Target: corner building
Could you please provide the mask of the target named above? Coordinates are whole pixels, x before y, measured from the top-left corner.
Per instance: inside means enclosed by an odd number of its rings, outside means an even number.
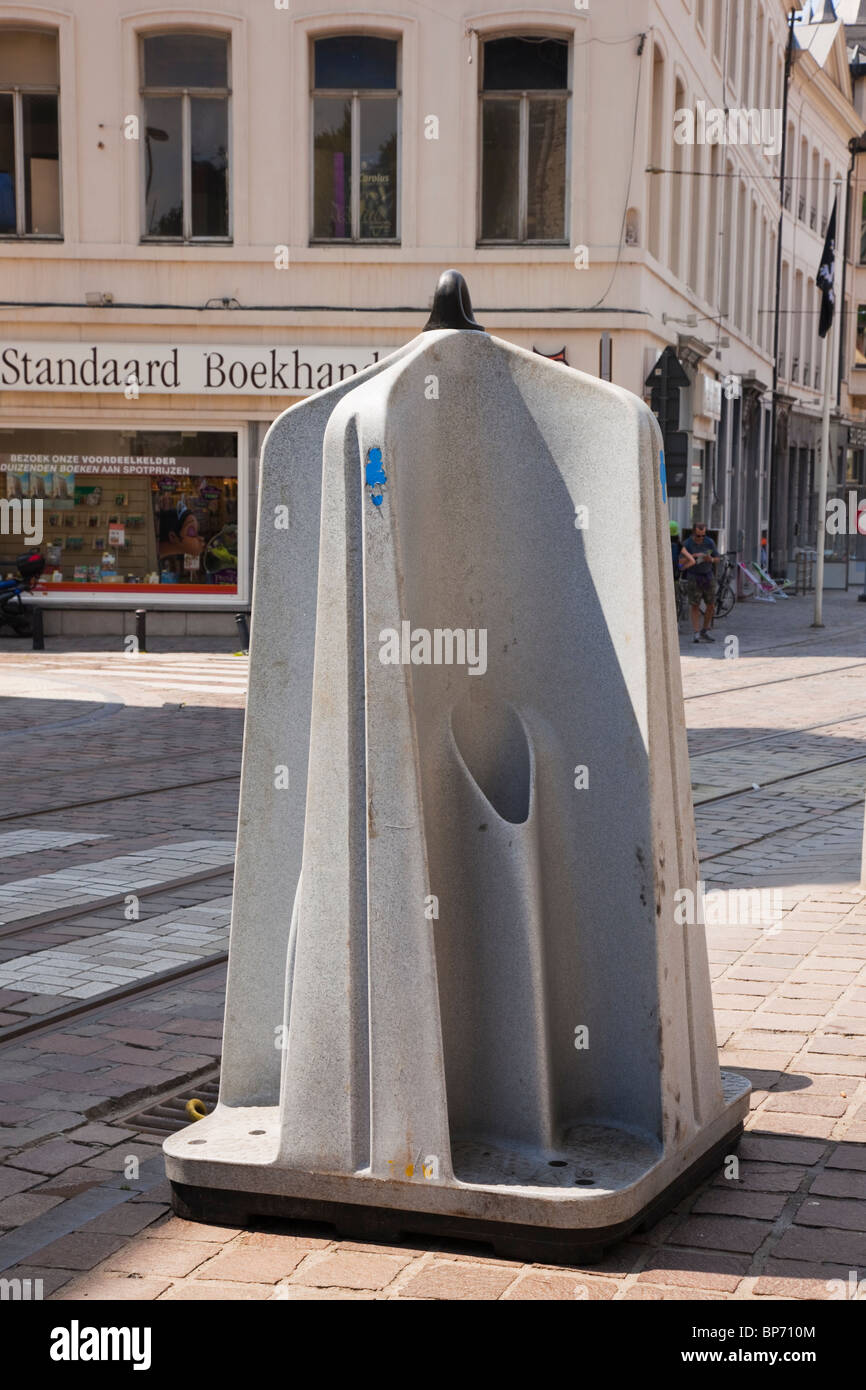
[[[687,477],[670,513],[684,524],[704,512],[724,547],[752,559],[769,516],[773,293],[779,159],[771,140],[679,143],[682,109],[781,108],[786,12],[782,0],[611,0],[582,8],[504,3],[495,12],[460,1],[341,6],[238,0],[229,12],[192,0],[171,12],[127,0],[71,0],[64,8],[13,2],[0,5],[0,253],[7,292],[0,310],[0,462],[7,496],[44,500],[48,630],[122,632],[123,608],[153,607],[152,631],[230,632],[231,613],[249,603],[261,443],[268,425],[285,406],[364,367],[414,336],[425,321],[438,273],[453,264],[467,277],[479,321],[492,333],[643,393],[659,354],[671,347],[686,375],[678,423],[687,440]],[[832,174],[847,166],[847,139],[858,123],[847,93],[824,103],[821,151]],[[22,542],[0,535],[0,567],[8,569]]]

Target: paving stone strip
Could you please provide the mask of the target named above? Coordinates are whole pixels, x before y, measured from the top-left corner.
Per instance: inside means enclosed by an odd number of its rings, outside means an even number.
[[[64,847],[70,845],[110,838],[107,834],[99,834],[45,830],[20,830],[0,834],[0,858],[13,857],[30,853]]]
[[[107,854],[117,857],[164,845],[166,841],[166,827],[163,823],[157,830],[151,830],[140,824],[138,833],[131,827],[120,825],[112,836],[87,837],[87,841],[41,850],[38,863],[43,875],[73,867],[82,871],[89,863],[104,860]],[[23,852],[6,858],[0,857],[0,886],[16,881],[23,877],[34,861],[28,861]],[[189,840],[216,837],[213,827],[206,824],[195,827],[183,826],[183,839]],[[150,898],[163,888],[141,890],[140,896]],[[0,939],[8,936],[8,930],[0,929]],[[86,906],[81,912],[101,910]],[[103,826],[109,817],[102,816]],[[15,935],[23,929],[16,926]]]
[[[116,902],[106,906],[86,907],[51,923],[0,933],[0,964],[27,954],[98,936],[129,925],[126,903]],[[234,871],[228,869],[209,872],[206,878],[196,878],[179,886],[161,887],[139,895],[137,925],[146,930],[149,923],[194,906],[231,895]],[[4,997],[0,1004],[0,1014],[14,1005]],[[0,1015],[0,1029],[6,1021]]]
[[[241,695],[246,693],[248,682],[248,659],[240,657],[210,658],[205,662],[183,662],[177,659],[161,660],[148,657],[125,657],[121,655],[110,659],[103,658],[95,664],[73,668],[72,673],[106,676],[147,689],[162,690],[182,690],[194,693],[219,693]]]
[[[232,899],[228,896],[153,918],[140,925],[133,923],[89,938],[17,957],[0,964],[0,989],[85,999],[185,963],[225,951],[228,941]]]
[[[168,844],[31,878],[16,880],[0,885],[0,926],[101,902],[140,890],[169,883],[195,872],[232,865],[234,858],[234,842],[230,840],[203,839],[177,844]]]

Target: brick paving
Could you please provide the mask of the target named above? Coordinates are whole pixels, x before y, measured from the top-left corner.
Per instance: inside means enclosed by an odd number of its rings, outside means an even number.
[[[26,830],[0,833],[0,859],[36,852],[40,852],[73,844],[78,845],[84,842],[107,838],[105,835],[96,836],[89,833],[74,832]]]
[[[694,648],[683,629],[682,658],[704,880],[728,907],[733,889],[777,890],[777,910],[767,922],[708,920],[708,935],[721,1064],[749,1075],[755,1090],[736,1177],[715,1174],[651,1229],[624,1242],[593,1267],[535,1267],[493,1257],[484,1247],[408,1237],[395,1246],[339,1240],[328,1227],[260,1223],[249,1231],[188,1223],[170,1214],[166,1184],[138,1188],[133,1177],[120,1203],[69,1229],[66,1204],[115,1192],[132,1158],[146,1168],[159,1143],[124,1126],[135,1100],[170,1090],[173,1078],[210,1076],[219,1058],[222,969],[12,1042],[0,1051],[0,1132],[19,1136],[0,1172],[0,1233],[64,1230],[4,1273],[43,1280],[45,1296],[59,1300],[651,1300],[760,1301],[822,1299],[866,1273],[866,895],[859,889],[866,755],[866,613],[852,593],[826,597],[824,632],[810,631],[810,599],[770,605],[739,604],[716,636],[737,635],[740,656],[726,660],[721,647]],[[151,687],[128,696],[108,670],[99,673],[111,713],[78,727],[72,762],[50,794],[31,788],[38,829],[113,834],[110,844],[61,847],[39,855],[39,867],[58,855],[127,853],[138,829],[145,836],[173,826],[177,836],[232,834],[236,789],[159,794],[155,787],[181,781],[178,767],[214,768],[207,741],[216,737],[220,771],[237,767],[239,724],[234,695],[201,694],[193,720],[168,697],[157,707]],[[137,747],[144,740],[147,796],[65,813],[52,810],[76,798],[90,769],[105,796],[136,783]],[[59,932],[95,933],[103,942],[118,925],[103,912],[64,920]],[[80,694],[48,713],[48,723],[83,714]],[[108,756],[98,768],[105,727],[111,727]],[[206,885],[191,885],[195,903],[208,902]],[[30,951],[38,948],[40,928],[26,934]],[[58,747],[68,732],[47,735]]]
[[[147,1105],[155,1095],[169,1094],[182,1082],[191,1082],[212,1072],[219,1059],[224,997],[225,967],[216,966],[192,978],[144,996],[103,1006],[97,1011],[7,1043],[0,1053],[0,1150],[22,1151],[5,1161],[16,1166],[27,1160],[42,1137],[62,1135],[74,1143],[82,1125]],[[0,1168],[0,1197],[4,1195]]]
[[[91,905],[79,914],[30,927],[23,926],[17,931],[0,937],[0,962],[15,959],[58,945],[73,943],[110,932],[129,923],[129,910],[122,900],[100,907]],[[145,932],[160,919],[168,921],[170,916],[182,913],[189,907],[214,903],[216,895],[223,899],[230,896],[234,871],[230,870],[169,888],[161,887],[139,897],[137,920]],[[10,990],[0,991],[0,1009],[16,1010],[16,1004],[10,1002]]]
[[[54,912],[104,902],[120,893],[135,893],[185,876],[200,869],[231,866],[233,859],[233,841],[227,839],[222,841],[204,840],[165,845],[50,873],[12,881],[0,886],[0,926]],[[5,983],[6,967],[0,967],[0,984]]]
[[[227,948],[231,903],[229,899],[210,899],[207,904],[149,919],[145,929],[139,924],[106,932],[75,945],[68,944],[18,957],[0,966],[0,990],[26,990],[43,995],[57,995],[69,999],[92,997],[121,985],[141,980],[181,964],[219,953]]]

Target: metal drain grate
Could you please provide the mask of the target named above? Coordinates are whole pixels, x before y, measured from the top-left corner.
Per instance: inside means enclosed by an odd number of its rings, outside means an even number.
[[[205,1110],[209,1113],[216,1107],[219,1090],[219,1074],[207,1080],[186,1085],[183,1091],[121,1121],[126,1126],[137,1131],[164,1137],[174,1133],[193,1123],[186,1110],[187,1101],[197,1099],[203,1102]]]

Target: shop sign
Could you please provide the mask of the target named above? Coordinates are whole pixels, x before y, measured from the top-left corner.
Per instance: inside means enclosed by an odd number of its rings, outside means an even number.
[[[0,390],[31,391],[117,392],[140,394],[200,395],[306,395],[348,379],[394,351],[395,347],[345,346],[254,346],[189,344],[53,342],[35,340],[7,343],[0,345]]]
[[[718,420],[721,416],[722,385],[720,381],[703,373],[701,377],[702,385],[702,399],[699,413],[707,418]]]

